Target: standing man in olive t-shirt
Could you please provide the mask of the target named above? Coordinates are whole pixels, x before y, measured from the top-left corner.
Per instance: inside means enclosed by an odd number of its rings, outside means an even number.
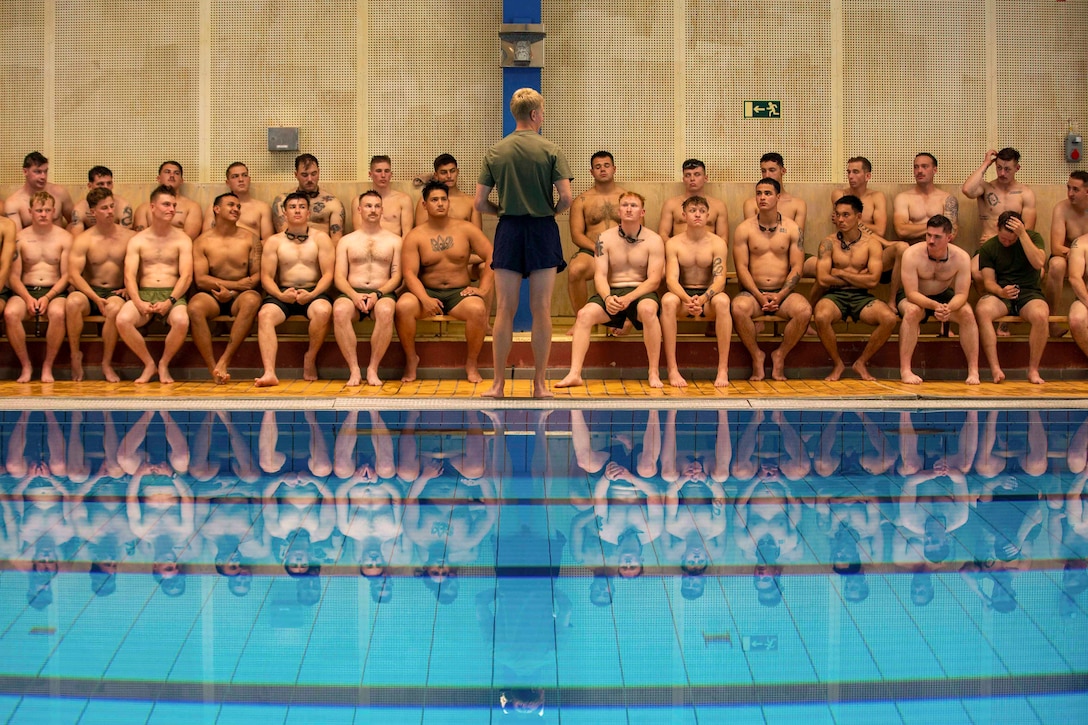
[[[512,342],[514,316],[518,308],[521,279],[529,278],[532,319],[531,343],[535,364],[533,396],[538,398],[551,397],[545,379],[551,343],[551,302],[556,275],[566,267],[555,215],[567,210],[572,205],[571,174],[567,160],[557,145],[540,135],[544,114],[544,98],[534,89],[522,88],[513,94],[509,108],[516,122],[515,130],[492,147],[485,156],[475,195],[475,207],[479,212],[500,216],[494,242],[493,268],[495,272],[496,310],[493,331],[494,384],[483,396],[500,398],[504,396],[505,368]],[[498,188],[498,206],[488,199],[492,188]],[[553,187],[558,193],[558,202],[553,202]]]
[[[976,314],[982,346],[991,368],[994,383],[998,383],[1006,379],[997,357],[996,334],[993,323],[996,318],[1007,315],[1017,315],[1030,324],[1028,378],[1030,382],[1040,384],[1044,382],[1039,373],[1039,365],[1048,338],[1050,309],[1040,286],[1040,273],[1046,261],[1045,241],[1037,232],[1027,229],[1019,212],[1005,210],[998,219],[998,234],[982,244],[979,253],[979,262],[986,294],[976,303]]]

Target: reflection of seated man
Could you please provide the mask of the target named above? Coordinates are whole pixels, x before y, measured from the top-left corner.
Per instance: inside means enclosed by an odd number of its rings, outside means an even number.
[[[391,340],[395,307],[395,292],[401,283],[401,237],[381,227],[382,197],[375,191],[366,191],[359,198],[361,224],[351,233],[342,237],[336,248],[334,283],[340,295],[333,304],[334,333],[341,352],[349,368],[348,386],[359,386],[362,381],[357,349],[358,341],[352,324],[360,318],[371,317],[375,323],[370,337],[371,353],[366,373],[366,383],[373,386],[382,385],[377,370]]]
[[[405,292],[396,302],[396,329],[407,361],[401,381],[410,382],[416,379],[419,360],[415,345],[417,320],[445,314],[465,322],[466,352],[465,366],[467,381],[475,383],[482,381],[478,368],[478,357],[483,345],[487,324],[486,298],[491,292],[493,279],[491,243],[481,231],[470,223],[450,218],[448,195],[445,185],[439,182],[430,182],[424,187],[423,198],[429,221],[414,229],[405,237],[401,254]],[[470,286],[469,261],[473,252],[486,262],[478,286]]]
[[[130,239],[125,257],[124,277],[128,300],[117,315],[117,326],[119,335],[145,366],[135,383],[147,383],[157,372],[162,383],[167,384],[174,382],[168,370],[169,363],[180,349],[188,330],[189,320],[184,296],[191,284],[193,259],[191,239],[173,224],[177,201],[173,188],[160,185],[151,193],[149,207],[150,226]],[[157,366],[138,328],[148,324],[154,315],[163,318],[170,327],[164,345],[163,354]]]
[[[47,317],[46,352],[42,367],[42,382],[50,383],[54,380],[52,366],[65,337],[65,297],[68,286],[67,263],[72,240],[70,234],[53,223],[55,200],[48,192],[38,192],[30,201],[31,224],[19,231],[16,237],[16,248],[9,280],[12,295],[4,311],[4,318],[9,342],[21,365],[21,373],[16,382],[29,382],[32,372],[23,325],[24,319]]]
[[[71,223],[68,227],[68,231],[75,237],[87,229],[91,228],[96,222],[93,212],[93,205],[89,202],[90,192],[99,187],[113,191],[113,172],[105,166],[93,166],[88,173],[88,197],[76,203],[73,209]],[[130,203],[114,193],[113,218],[116,224],[122,227],[132,229],[134,213]]]
[[[171,224],[184,232],[191,240],[199,236],[203,222],[202,213],[198,203],[180,194],[184,182],[182,165],[175,161],[165,161],[160,165],[157,180],[159,185],[171,188],[176,198],[176,211],[171,220]],[[133,230],[141,231],[152,226],[153,216],[149,204],[145,202],[138,207],[134,214]]]
[[[73,241],[68,263],[69,280],[73,289],[66,301],[66,317],[73,381],[83,380],[82,354],[80,350],[80,341],[85,319],[94,310],[105,317],[102,332],[102,372],[108,382],[118,382],[120,378],[111,365],[118,337],[115,318],[124,305],[124,263],[128,243],[135,233],[115,222],[115,201],[110,190],[106,188],[94,188],[88,195],[86,201],[90,210],[87,218],[96,220]]]
[[[894,523],[906,538],[919,543],[926,560],[933,563],[944,562],[952,554],[952,540],[950,533],[963,526],[967,521],[970,512],[969,495],[965,475],[939,462],[934,468],[909,477],[904,481],[899,500],[899,515]],[[935,482],[925,494],[919,494],[919,487],[930,482]],[[952,486],[936,484],[939,479],[946,479]]]
[[[665,496],[665,532],[670,535],[665,545],[670,558],[678,559],[684,575],[681,584],[681,593],[687,600],[702,596],[704,585],[702,575],[711,562],[723,563],[728,541],[726,533],[728,519],[723,484],[728,478],[731,458],[730,430],[727,411],[717,411],[717,431],[713,457],[709,459],[695,451],[681,453],[677,451],[676,428],[677,411],[667,411],[661,453],[661,478],[669,484]]]
[[[828,290],[815,306],[815,322],[819,338],[833,363],[833,370],[824,380],[838,381],[845,369],[837,347],[837,339],[832,326],[836,321],[853,319],[876,326],[863,351],[852,367],[863,380],[876,380],[867,370],[867,363],[886,342],[895,328],[898,319],[890,306],[880,303],[871,291],[878,284],[882,269],[882,250],[879,239],[859,227],[863,204],[857,197],[847,195],[835,203],[834,220],[838,231],[820,244],[817,271],[817,282]]]
[[[788,321],[780,347],[772,353],[772,379],[785,381],[785,358],[796,345],[807,328],[812,312],[810,303],[794,290],[801,279],[804,262],[804,236],[796,223],[778,210],[780,196],[778,182],[772,178],[766,178],[756,183],[757,214],[743,221],[735,231],[733,255],[737,278],[742,290],[732,301],[732,315],[738,336],[753,359],[751,381],[764,380],[765,355],[758,346],[753,318],[760,315],[772,315]]]
[[[643,197],[635,192],[626,192],[620,196],[620,225],[602,232],[599,237],[594,282],[597,292],[577,314],[573,335],[570,372],[555,387],[570,387],[584,384],[581,374],[593,325],[604,324],[614,328],[622,328],[629,319],[637,329],[644,329],[644,341],[649,361],[649,382],[652,387],[663,387],[659,374],[659,361],[661,342],[661,326],[658,318],[659,302],[657,291],[663,278],[665,255],[664,244],[660,236],[642,225],[645,214]]]
[[[769,431],[762,427],[765,421],[765,412],[756,409],[739,439],[732,465],[733,476],[744,481],[761,476],[771,479],[784,478],[789,481],[798,481],[803,479],[811,472],[812,462],[805,448],[805,443],[798,430],[782,411],[776,411],[771,414],[773,426],[770,437],[763,435]],[[761,443],[766,440],[775,440],[778,447],[773,453],[761,449]],[[764,464],[762,460],[770,454],[775,459],[773,464]]]
[[[597,482],[594,489],[594,510],[597,517],[600,538],[605,550],[605,561],[617,570],[622,578],[636,578],[642,574],[644,563],[643,547],[659,538],[664,530],[664,499],[653,483],[636,475],[621,463],[613,460],[605,468],[604,474]],[[656,417],[656,411],[651,411],[650,415]]]
[[[194,538],[195,506],[192,492],[184,477],[167,464],[145,464],[139,467],[131,477],[126,494],[126,500],[129,524],[133,536],[138,539],[135,560],[151,562],[153,574],[165,596],[176,597],[184,593],[186,585],[186,569],[182,558],[195,545]]]
[[[926,241],[909,248],[902,256],[902,289],[897,297],[898,308],[902,318],[899,335],[900,371],[902,383],[919,384],[923,380],[911,370],[911,359],[917,343],[920,325],[931,315],[944,325],[954,321],[959,327],[960,343],[966,358],[968,372],[966,383],[972,385],[979,384],[978,363],[978,330],[973,312],[967,300],[971,287],[971,261],[967,252],[952,243],[952,222],[942,215],[933,215],[927,223]]]
[[[668,240],[665,246],[665,282],[668,290],[661,299],[661,324],[668,378],[673,387],[686,387],[687,383],[680,372],[676,354],[677,318],[689,319],[699,317],[714,321],[718,350],[718,365],[714,387],[728,386],[728,361],[732,322],[729,312],[730,299],[724,292],[725,282],[726,241],[706,228],[709,206],[704,198],[694,195],[683,202],[684,231]]]
[[[1039,384],[1044,382],[1039,373],[1039,367],[1049,333],[1049,308],[1040,286],[1040,272],[1046,260],[1045,243],[1041,235],[1026,228],[1019,212],[1006,211],[1001,214],[998,221],[998,234],[985,242],[979,250],[979,262],[986,293],[976,304],[976,313],[982,346],[990,366],[995,384],[1006,379],[998,358],[994,320],[1004,315],[1017,315],[1030,324],[1029,343],[1028,381]]]
[[[359,424],[359,411],[348,412],[338,432],[335,444],[333,475],[345,481],[336,491],[337,525],[341,533],[355,541],[354,552],[361,574],[369,579],[382,577],[393,556],[401,529],[402,511],[402,493],[395,479],[397,471],[394,461],[392,437],[379,413],[373,410],[369,414],[370,440],[374,455],[366,455],[361,463],[357,462],[356,448],[361,438]]]
[[[286,221],[285,229],[268,240],[262,251],[261,268],[261,282],[267,297],[258,314],[258,339],[264,372],[255,382],[258,387],[279,385],[275,370],[278,343],[276,328],[293,315],[304,316],[308,318],[309,345],[303,360],[303,379],[309,381],[317,380],[316,357],[326,337],[333,308],[327,294],[333,281],[335,250],[329,235],[309,224],[310,212],[309,198],[304,192],[293,192],[284,199],[283,211]]]
[[[260,278],[260,249],[254,233],[238,224],[243,209],[241,200],[231,192],[216,197],[211,209],[214,222],[211,228],[198,237],[193,246],[195,284],[198,291],[189,302],[188,308],[193,340],[215,382],[224,383],[230,380],[228,368],[233,356],[251,330],[261,303],[261,295],[258,289]],[[209,319],[218,315],[233,316],[228,344],[218,360],[214,358]]]
[[[754,562],[752,586],[757,590],[757,599],[762,606],[771,607],[776,606],[783,600],[780,579],[783,569],[780,562],[797,560],[803,554],[797,527],[801,518],[801,505],[794,497],[775,466],[763,466],[756,477],[740,493],[735,506],[734,542],[748,560]],[[763,497],[769,498],[768,502],[760,502]]]

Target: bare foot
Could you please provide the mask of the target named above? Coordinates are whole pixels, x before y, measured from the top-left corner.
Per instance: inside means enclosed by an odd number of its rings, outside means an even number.
[[[366,379],[367,385],[372,386],[379,386],[383,385],[383,381],[379,377],[376,370],[368,368],[366,372]]]
[[[221,362],[213,368],[212,373],[213,378],[216,384],[224,384],[230,381],[231,377]]]
[[[1049,332],[1050,336],[1055,338],[1059,338],[1063,336],[1068,332],[1068,328],[1062,326],[1058,324],[1051,324],[1049,328]]]
[[[154,362],[148,362],[145,366],[141,374],[134,382],[137,384],[142,384],[147,383],[154,377],[157,372],[157,368]]]
[[[553,398],[554,394],[548,387],[546,382],[542,383],[538,383],[534,380],[533,393],[533,397],[539,399]],[[545,415],[551,411],[545,411]],[[540,421],[543,422],[543,417]]]
[[[274,372],[266,372],[260,377],[255,379],[254,383],[256,387],[269,387],[278,385],[279,381]]]
[[[663,388],[664,386],[659,374],[655,373],[651,373],[648,377],[648,382],[651,388]]]
[[[83,356],[81,352],[75,352],[71,353],[71,360],[70,364],[71,368],[72,378],[73,382],[81,382],[84,378],[84,372],[82,364]]]
[[[505,397],[505,380],[501,383],[496,380],[488,390],[481,394],[482,397],[495,398],[497,399]]]
[[[1034,370],[1030,370],[1027,377],[1030,383],[1036,384],[1044,384],[1046,380],[1043,380],[1038,372]]]
[[[771,353],[772,365],[772,378],[777,381],[785,381],[788,379],[785,373],[784,362],[786,357],[778,350],[776,350]]]
[[[876,381],[875,377],[869,373],[865,364],[859,360],[851,366],[854,371],[858,373],[862,380],[871,381]]]
[[[995,383],[1000,383],[1005,380],[1005,375],[1003,371],[999,368],[992,368],[991,371],[994,384]]]
[[[607,336],[612,337],[621,337],[626,335],[633,330],[633,323],[629,320],[625,320],[623,327],[617,330],[616,328],[609,328],[608,331]]]
[[[809,325],[806,329],[804,336],[814,337],[818,337],[818,334],[813,326]]]
[[[966,384],[971,385],[980,385],[980,377],[978,371],[969,372],[969,373],[965,381]]]
[[[161,383],[166,384],[171,384],[175,382],[169,372],[168,368],[165,363],[160,362],[158,369],[159,378]]]
[[[1002,337],[1007,337],[1011,335],[1009,328],[1007,323],[1003,322],[998,324],[997,332],[997,336]]]
[[[413,357],[407,359],[401,381],[404,382],[414,382],[417,378],[417,369],[419,361],[418,355],[414,355]]]
[[[752,381],[762,381],[765,376],[765,372],[764,368],[766,355],[761,351],[759,351],[757,357],[754,358],[752,362],[752,373],[748,380]]]
[[[303,376],[304,381],[314,381],[318,380],[318,374],[315,356],[308,352],[304,355]]]
[[[901,370],[901,381],[906,384],[917,385],[923,382],[921,377],[915,374],[909,369]]]
[[[356,387],[361,385],[362,380],[362,376],[360,370],[355,370],[350,373],[349,378],[346,383],[346,387]]]
[[[581,376],[576,374],[570,373],[560,381],[554,384],[554,388],[568,388],[585,384]]]
[[[119,376],[110,364],[103,363],[102,368],[103,375],[107,382],[116,383],[121,381]]]
[[[719,388],[729,387],[728,371],[723,370],[719,370],[717,375],[714,381],[714,387]]]
[[[466,369],[466,377],[469,383],[479,383],[483,380],[475,364],[470,365],[466,364],[465,371]]]
[[[840,362],[834,366],[832,372],[823,380],[831,382],[840,380],[841,377],[845,369],[844,365]]]
[[[51,383],[56,382],[51,367],[47,367],[43,366],[41,376],[41,383]]]
[[[678,370],[672,370],[668,372],[668,380],[671,386],[679,388],[687,387],[688,383],[687,382]]]
[[[20,376],[16,379],[18,383],[26,383],[31,380],[33,371],[31,365],[22,367]]]

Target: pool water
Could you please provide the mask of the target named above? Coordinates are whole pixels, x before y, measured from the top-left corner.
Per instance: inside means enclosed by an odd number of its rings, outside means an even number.
[[[1081,504],[1088,465],[1088,411],[504,411],[13,412],[1,414],[0,723],[486,723],[509,718],[568,723],[1076,723],[1088,712],[1088,515]]]

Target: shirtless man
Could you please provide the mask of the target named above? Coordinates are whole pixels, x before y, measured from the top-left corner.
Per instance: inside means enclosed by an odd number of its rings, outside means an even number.
[[[818,249],[817,282],[828,290],[815,306],[814,315],[818,336],[833,363],[833,370],[824,380],[838,381],[845,369],[837,347],[837,340],[832,325],[840,320],[852,318],[876,327],[862,353],[852,367],[863,380],[876,380],[867,370],[867,362],[886,342],[897,324],[897,316],[888,305],[879,303],[870,291],[880,282],[882,248],[877,236],[859,227],[864,204],[857,196],[845,195],[835,204],[833,218],[838,231],[825,239]]]
[[[1015,148],[1007,147],[997,151],[991,149],[986,152],[983,162],[962,185],[961,191],[967,198],[977,200],[979,219],[981,224],[979,244],[997,234],[997,219],[1004,210],[1016,211],[1021,214],[1028,229],[1034,229],[1037,215],[1036,200],[1034,191],[1016,180],[1015,176],[1020,167],[1020,154]],[[996,168],[997,177],[992,181],[985,181],[985,174],[992,165]]]
[[[334,272],[334,284],[340,295],[333,304],[333,321],[335,338],[351,372],[347,386],[359,386],[362,381],[357,349],[358,340],[352,324],[361,317],[371,317],[375,322],[370,339],[371,355],[366,372],[366,385],[379,386],[383,383],[378,376],[378,368],[391,340],[396,300],[395,292],[401,283],[401,238],[381,226],[383,200],[377,191],[369,190],[359,196],[361,223],[352,233],[345,235],[337,245]]]
[[[7,303],[8,294],[6,290],[10,290],[9,281],[12,263],[14,258],[16,245],[17,227],[13,221],[5,216],[0,216],[0,313],[2,313]]]
[[[244,212],[244,203],[235,193],[229,192],[216,197],[209,211],[214,225],[193,243],[193,274],[197,291],[189,302],[188,309],[192,339],[215,382],[221,384],[230,381],[228,368],[234,354],[251,331],[262,301],[260,286],[261,247],[252,229],[242,227],[240,220]],[[219,315],[233,316],[228,345],[217,361],[214,356],[208,319]]]
[[[727,244],[720,236],[706,231],[706,220],[709,215],[709,203],[701,196],[693,196],[683,202],[684,232],[669,239],[665,244],[665,282],[667,289],[661,300],[661,325],[668,379],[672,387],[687,387],[687,382],[680,373],[676,353],[677,319],[703,318],[714,321],[718,350],[718,367],[714,383],[715,387],[728,387],[728,360],[732,326],[729,297],[724,293]]]
[[[871,162],[865,157],[858,156],[848,159],[846,170],[848,186],[833,190],[831,198],[833,205],[843,196],[849,194],[856,196],[862,200],[864,208],[861,223],[879,236],[885,237],[887,233],[888,214],[886,197],[883,192],[868,187],[872,174]]]
[[[289,194],[282,200],[285,228],[265,242],[261,259],[261,282],[267,297],[258,314],[258,340],[264,370],[262,376],[256,379],[255,385],[261,387],[278,385],[275,368],[278,345],[276,328],[292,315],[305,315],[308,319],[309,347],[304,356],[303,379],[309,381],[317,380],[316,357],[326,337],[331,319],[332,305],[328,295],[332,285],[335,259],[335,246],[328,234],[310,223],[310,193],[304,189]],[[303,165],[302,169],[306,174],[311,166]],[[341,207],[339,214],[342,224],[343,212]],[[316,171],[316,159],[312,167]]]
[[[771,178],[777,181],[781,190],[778,206],[778,210],[784,218],[794,220],[803,235],[807,216],[807,203],[803,200],[789,194],[785,191],[783,178],[785,173],[784,160],[782,156],[774,151],[762,155],[760,159],[760,166],[761,178]],[[756,196],[744,201],[743,212],[745,219],[756,216],[759,210]]]
[[[979,258],[986,294],[975,304],[981,344],[991,368],[994,383],[999,383],[1006,379],[997,356],[996,334],[993,323],[996,318],[1007,315],[1017,315],[1030,324],[1029,345],[1028,380],[1036,385],[1044,382],[1039,373],[1039,367],[1049,334],[1048,323],[1050,310],[1040,287],[1040,272],[1046,260],[1045,241],[1039,233],[1027,229],[1018,212],[1007,210],[998,217],[998,233],[980,246]]]
[[[686,191],[682,194],[669,199],[663,205],[657,233],[663,240],[684,233],[683,220],[683,201],[694,196],[700,196],[708,202],[710,210],[706,223],[707,228],[715,234],[728,242],[730,230],[726,206],[722,200],[705,194],[703,190],[708,180],[705,163],[697,159],[687,159],[682,164],[682,179]]]
[[[620,224],[601,233],[597,243],[596,270],[594,282],[597,293],[578,311],[573,333],[570,372],[554,387],[561,388],[583,385],[582,369],[590,341],[590,334],[594,325],[603,324],[619,329],[629,319],[637,329],[643,329],[648,362],[648,380],[651,387],[663,388],[659,373],[661,338],[661,324],[658,318],[659,302],[657,291],[663,279],[665,264],[665,246],[661,236],[641,225],[645,216],[644,197],[634,192],[625,192],[620,197]]]
[[[17,230],[31,226],[33,222],[33,214],[31,210],[31,197],[40,192],[47,192],[55,200],[54,221],[63,227],[67,226],[67,221],[71,218],[73,206],[71,197],[65,188],[48,181],[49,160],[40,153],[35,151],[25,155],[23,164],[24,184],[5,201],[5,213],[16,225]]]
[[[241,203],[241,214],[237,222],[237,226],[252,233],[259,242],[270,238],[274,232],[271,208],[266,202],[253,198],[250,193],[251,180],[247,166],[241,162],[235,162],[226,168],[225,176],[228,189]],[[212,229],[216,222],[213,204],[204,215],[203,231],[206,232]]]
[[[1082,351],[1088,356],[1088,286],[1085,281],[1088,270],[1088,235],[1073,240],[1070,244],[1070,252],[1068,258],[1069,281],[1075,297],[1070,307],[1069,316],[1069,329],[1074,340]]]
[[[928,218],[941,213],[953,223],[953,239],[958,231],[958,201],[955,196],[936,187],[933,181],[937,170],[937,160],[932,154],[921,152],[915,156],[913,165],[915,182],[915,186],[896,195],[893,202],[893,221],[895,230],[900,239],[910,244],[925,240]]]
[[[298,183],[297,189],[289,194],[282,194],[275,199],[272,205],[273,221],[276,232],[282,233],[288,225],[288,218],[285,208],[286,199],[290,194],[303,193],[309,201],[309,218],[308,225],[315,230],[325,233],[335,245],[344,233],[345,211],[341,202],[330,193],[322,193],[319,186],[320,172],[318,161],[316,157],[309,153],[297,156],[295,160],[295,176]]]
[[[85,215],[88,228],[74,238],[68,258],[68,275],[72,290],[67,298],[65,315],[71,358],[72,379],[78,382],[84,378],[80,340],[83,331],[85,318],[93,313],[103,315],[105,319],[102,330],[102,372],[107,382],[118,382],[120,378],[111,365],[118,338],[116,319],[125,301],[124,265],[128,243],[135,233],[117,222],[116,202],[111,190],[106,187],[95,187],[89,192],[85,201],[89,210]]]
[[[492,245],[483,232],[468,222],[448,217],[448,194],[444,184],[433,181],[425,185],[422,196],[428,216],[428,222],[412,230],[404,240],[401,259],[404,285],[407,291],[396,301],[395,325],[407,360],[401,381],[408,382],[416,380],[419,360],[415,345],[417,320],[438,315],[448,315],[464,321],[467,350],[465,368],[468,382],[479,383],[482,379],[478,367],[478,357],[483,344],[488,320],[485,299],[493,288]],[[476,254],[485,263],[479,284],[471,287],[468,267],[471,254]]]
[[[772,379],[785,381],[785,359],[804,333],[812,316],[812,305],[801,295],[794,291],[802,276],[804,263],[804,235],[796,223],[778,211],[780,184],[773,178],[767,177],[756,183],[757,216],[744,220],[735,231],[733,257],[737,278],[742,290],[732,301],[732,316],[738,336],[752,357],[753,369],[750,381],[764,380],[765,354],[759,349],[753,317],[771,315],[788,321],[779,347],[772,354]]]
[[[1045,289],[1046,297],[1051,309],[1057,309],[1062,299],[1063,285],[1067,270],[1067,259],[1071,243],[1079,237],[1088,233],[1088,171],[1080,170],[1071,173],[1067,182],[1067,199],[1058,202],[1053,209],[1050,230],[1050,258],[1047,270]],[[1064,331],[1051,326],[1050,334],[1059,335]]]
[[[56,201],[47,191],[38,191],[30,198],[31,224],[18,231],[9,282],[11,296],[4,311],[4,317],[9,342],[21,365],[21,373],[16,382],[25,383],[30,381],[32,374],[23,321],[32,317],[47,315],[46,352],[42,367],[42,383],[54,383],[52,367],[65,336],[65,302],[63,298],[68,286],[68,255],[72,241],[71,234],[54,224]]]
[[[202,213],[198,203],[180,194],[184,182],[182,165],[176,161],[169,160],[163,162],[159,168],[157,179],[160,186],[166,186],[174,190],[176,208],[171,224],[183,231],[191,240],[199,236],[203,223]],[[149,203],[143,203],[135,210],[133,229],[138,232],[150,227],[152,222],[151,209]]]
[[[599,151],[591,157],[591,173],[594,179],[593,186],[575,199],[570,210],[570,227],[571,237],[576,249],[568,264],[568,288],[572,309],[577,313],[588,301],[587,282],[592,282],[596,270],[595,257],[596,242],[602,232],[617,225],[619,221],[618,208],[619,196],[625,191],[614,183],[615,168],[613,155],[607,151]]]
[[[169,371],[169,363],[180,349],[189,328],[189,317],[185,308],[185,295],[193,279],[193,263],[192,242],[188,236],[173,223],[179,199],[173,186],[161,184],[150,195],[148,206],[149,227],[129,239],[124,264],[124,282],[128,298],[116,318],[117,329],[121,338],[145,365],[135,383],[148,383],[157,373],[162,384],[174,383]],[[163,317],[170,328],[165,340],[162,356],[157,366],[138,328],[147,324],[154,316]],[[194,205],[198,219],[201,210]]]
[[[955,322],[959,327],[960,343],[966,359],[968,372],[966,384],[979,385],[978,359],[979,347],[978,329],[973,311],[967,300],[971,285],[971,257],[966,251],[952,243],[952,222],[942,215],[934,215],[927,222],[926,242],[909,247],[902,257],[902,287],[897,300],[902,320],[899,332],[900,373],[902,382],[909,384],[919,384],[923,379],[912,371],[911,362],[918,338],[920,325],[931,315],[944,324]]]
[[[372,157],[368,174],[374,188],[383,198],[383,215],[381,224],[384,228],[400,237],[405,237],[416,222],[416,216],[410,196],[405,193],[391,188],[392,171],[390,157],[386,155],[377,155]],[[472,220],[464,216],[466,206],[472,207],[472,199],[466,196],[468,204],[461,200],[456,201],[456,205],[461,216],[450,214],[450,218]],[[362,226],[362,219],[359,215],[359,198],[356,198],[356,208],[353,212],[353,230]],[[458,191],[450,194],[451,198],[465,195]],[[456,161],[454,161],[453,177],[456,181]],[[444,174],[449,179],[450,173]],[[438,175],[436,166],[436,180]],[[451,203],[451,210],[455,204]]]
[[[441,182],[446,185],[449,193],[449,218],[467,221],[482,229],[482,215],[474,207],[474,198],[460,190],[457,184],[459,176],[458,161],[450,154],[444,153],[435,158],[433,165],[434,171],[432,180]],[[414,226],[419,226],[427,222],[428,216],[421,197],[415,208],[415,219]]]
[[[86,198],[74,204],[71,222],[67,229],[76,239],[86,229],[90,228],[95,222],[95,217]],[[113,172],[105,166],[94,166],[88,172],[88,190],[103,188],[113,191]],[[134,214],[132,205],[117,194],[113,194],[114,221],[121,226],[130,229],[133,225]]]

